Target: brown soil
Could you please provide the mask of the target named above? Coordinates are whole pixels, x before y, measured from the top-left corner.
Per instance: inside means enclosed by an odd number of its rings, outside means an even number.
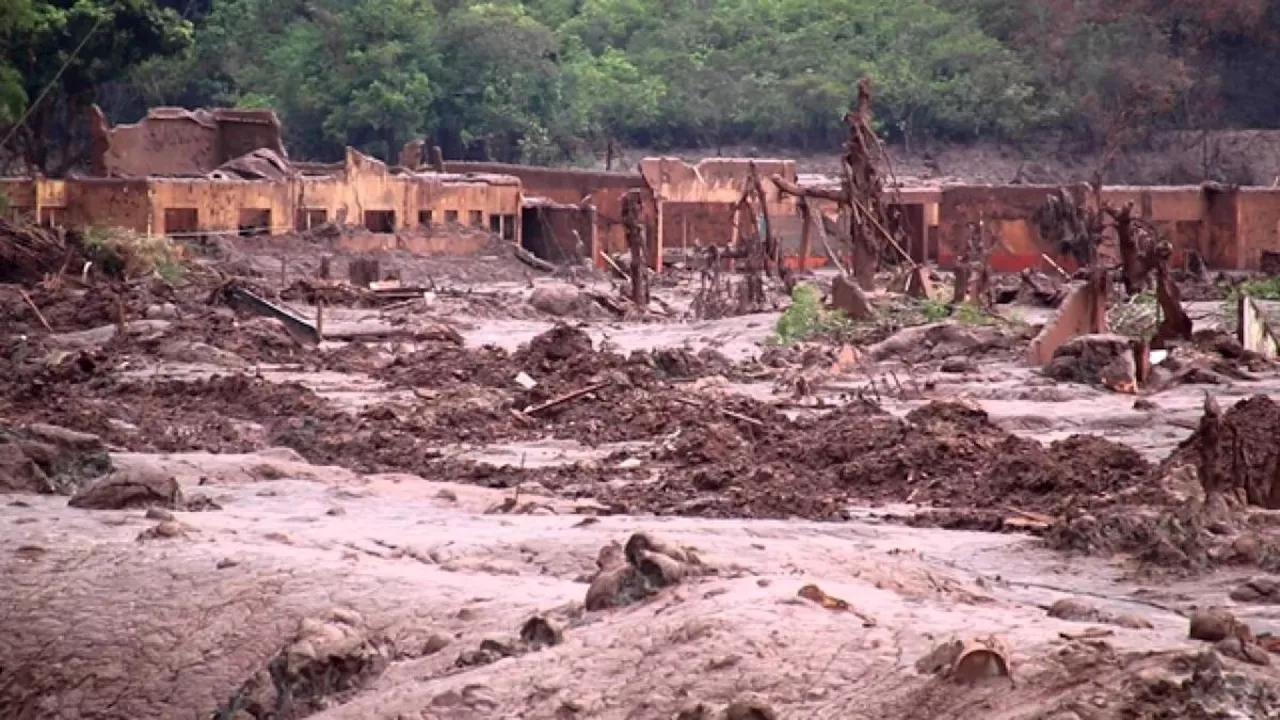
[[[1054,513],[1066,507],[1107,505],[1116,494],[1141,484],[1151,471],[1147,462],[1133,449],[1096,437],[1076,436],[1046,446],[997,429],[984,412],[952,403],[933,403],[899,419],[866,404],[854,405],[816,419],[793,421],[769,416],[764,429],[728,416],[686,429],[660,459],[666,462],[657,481],[590,486],[585,469],[530,472],[545,485],[592,494],[603,502],[637,512],[725,517],[842,519],[850,505],[910,502],[944,508],[980,508],[963,524],[984,526],[1018,511]],[[597,480],[609,473],[594,471]]]

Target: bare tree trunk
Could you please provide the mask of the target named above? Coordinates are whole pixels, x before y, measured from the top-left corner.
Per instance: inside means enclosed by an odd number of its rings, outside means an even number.
[[[632,191],[625,196],[622,212],[622,218],[631,258],[631,299],[637,307],[646,308],[649,302],[649,288],[648,283],[649,261],[646,235],[641,220],[641,197],[638,191]]]

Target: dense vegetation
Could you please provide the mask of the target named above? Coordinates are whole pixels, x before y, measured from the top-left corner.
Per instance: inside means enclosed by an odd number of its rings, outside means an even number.
[[[598,153],[610,139],[629,146],[716,146],[744,142],[801,149],[831,149],[842,137],[840,119],[864,73],[874,81],[880,130],[898,140],[990,138],[1016,142],[1044,130],[1066,131],[1097,145],[1118,142],[1136,127],[1280,126],[1280,111],[1271,100],[1280,86],[1280,58],[1273,30],[1280,25],[1280,0],[563,0],[0,0],[0,131],[35,107],[10,144],[34,164],[55,172],[77,161],[48,151],[50,137],[85,141],[79,120],[95,101],[116,121],[137,119],[151,104],[272,106],[281,113],[295,155],[332,159],[346,143],[387,158],[408,138],[427,135],[443,146],[447,155],[555,163]]]

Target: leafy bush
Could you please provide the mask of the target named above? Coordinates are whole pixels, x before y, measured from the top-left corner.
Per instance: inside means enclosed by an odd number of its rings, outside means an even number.
[[[86,256],[110,276],[125,278],[136,278],[153,272],[171,283],[181,280],[183,274],[182,255],[181,249],[165,236],[147,236],[132,231],[115,228],[91,227],[84,231],[83,242]]]
[[[800,341],[834,333],[847,328],[852,323],[843,312],[838,310],[828,310],[823,307],[819,291],[811,285],[799,284],[792,290],[792,303],[782,314],[776,322],[774,332],[770,339],[770,343],[776,345],[790,345]]]

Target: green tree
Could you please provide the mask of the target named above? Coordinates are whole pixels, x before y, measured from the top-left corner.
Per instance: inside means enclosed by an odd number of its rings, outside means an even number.
[[[557,159],[558,153],[552,144],[570,115],[564,98],[555,35],[518,4],[477,3],[458,9],[444,18],[438,46],[443,68],[436,112],[441,145],[450,156],[466,154],[479,158],[509,161]]]
[[[160,8],[151,0],[9,0],[0,17],[0,95],[9,126],[17,108],[27,104],[27,120],[12,134],[15,146],[29,166],[59,175],[84,158],[83,128],[88,108],[100,88],[122,78],[149,58],[179,53],[192,42],[192,26],[171,9]],[[21,78],[21,92],[14,90],[14,72]]]

